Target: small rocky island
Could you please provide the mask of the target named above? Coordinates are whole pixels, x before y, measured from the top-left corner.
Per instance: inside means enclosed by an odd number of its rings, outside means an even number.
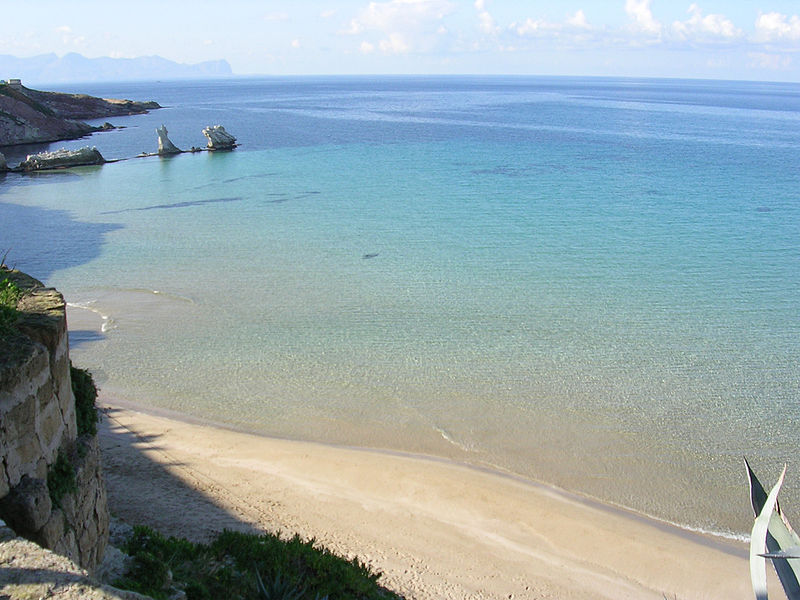
[[[145,113],[151,110],[161,108],[157,102],[140,102],[128,100],[104,99],[82,94],[72,94],[34,90],[23,86],[18,79],[12,79],[7,82],[0,82],[0,147],[23,144],[49,142],[79,138],[94,132],[112,128],[109,123],[98,127],[87,124],[83,120]]]

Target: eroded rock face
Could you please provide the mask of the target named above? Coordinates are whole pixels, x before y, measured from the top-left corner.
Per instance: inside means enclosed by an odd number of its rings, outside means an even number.
[[[183,152],[178,148],[169,140],[167,128],[163,124],[156,130],[158,137],[158,155],[164,155],[175,154]]]
[[[106,162],[96,147],[87,147],[76,150],[70,150],[62,149],[52,152],[44,152],[33,155],[28,155],[25,161],[19,163],[19,169],[26,171],[34,171],[63,168],[88,165],[98,165]]]
[[[103,128],[95,127],[79,120],[121,115],[137,114],[161,107],[156,102],[136,102],[128,100],[102,99],[84,95],[44,92],[27,88],[21,85],[15,86],[0,83],[0,139],[3,145],[23,144],[54,141],[68,139],[76,139]]]
[[[211,150],[233,149],[236,145],[236,138],[228,133],[222,125],[212,125],[202,130],[203,135],[208,139],[207,148]]]
[[[17,303],[18,316],[12,331],[0,336],[0,516],[19,534],[73,560],[91,571],[102,560],[109,534],[109,519],[106,490],[102,470],[100,448],[96,437],[89,434],[78,435],[72,386],[64,298],[57,291],[22,273],[1,268],[0,275],[16,283],[26,293]],[[53,485],[63,484],[63,470],[60,475],[52,469],[58,461],[67,461],[74,476],[74,487],[55,498],[51,496],[50,475],[54,475]],[[0,598],[5,591],[0,581]],[[5,567],[0,559],[0,573]]]

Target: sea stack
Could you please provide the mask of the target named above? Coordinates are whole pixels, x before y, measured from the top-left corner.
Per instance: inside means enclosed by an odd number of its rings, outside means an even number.
[[[217,125],[213,126],[210,126],[202,130],[203,135],[205,135],[208,140],[207,148],[210,150],[220,150],[231,149],[236,146],[236,138],[228,133],[222,125]]]
[[[169,140],[167,129],[163,123],[156,131],[158,135],[158,155],[167,155],[181,153],[182,151]]]
[[[0,173],[8,171],[7,163],[5,158],[3,154],[1,152],[0,155]]]

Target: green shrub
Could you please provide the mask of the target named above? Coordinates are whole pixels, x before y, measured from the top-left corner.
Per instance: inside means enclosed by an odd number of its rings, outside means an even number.
[[[50,498],[54,506],[61,506],[61,500],[65,494],[77,491],[76,475],[73,467],[69,460],[63,452],[59,451],[56,461],[49,467],[47,475],[47,482]]]
[[[71,382],[73,393],[75,398],[77,427],[79,435],[88,434],[95,435],[97,432],[97,424],[99,420],[99,416],[95,404],[97,396],[97,389],[92,376],[89,371],[77,368],[70,364]]]
[[[17,305],[19,300],[22,296],[23,292],[17,285],[0,271],[0,334],[6,333],[10,332],[18,317]]]
[[[196,544],[174,537],[167,538],[147,527],[136,527],[125,549],[143,569],[135,569],[122,580],[115,582],[117,586],[150,595],[155,599],[167,598],[170,594],[160,577],[152,578],[149,573],[171,573],[173,586],[184,590],[188,600],[204,600],[216,598],[242,599],[323,600],[327,598],[342,600],[401,600],[399,596],[377,584],[380,574],[357,560],[346,560],[316,545],[314,541],[303,541],[297,536],[287,540],[271,534],[257,535],[226,531],[208,544]],[[164,567],[155,567],[153,560],[162,563]]]

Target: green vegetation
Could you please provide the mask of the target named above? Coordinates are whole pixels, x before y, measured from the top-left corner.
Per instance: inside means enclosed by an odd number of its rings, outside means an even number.
[[[24,292],[12,281],[8,277],[4,272],[0,270],[0,335],[7,334],[11,331],[18,317],[17,305]]]
[[[148,527],[136,527],[125,549],[134,559],[134,566],[129,574],[114,585],[149,595],[158,600],[169,597],[175,588],[184,590],[188,600],[202,600],[216,598],[274,600],[402,600],[399,596],[376,583],[381,575],[357,559],[346,560],[317,545],[314,540],[304,541],[297,535],[288,540],[272,534],[259,535],[225,531],[208,544],[197,544],[175,537],[166,538]]]
[[[75,399],[78,435],[89,434],[94,436],[97,432],[97,425],[99,418],[95,403],[97,396],[97,389],[90,372],[86,370],[77,368],[70,363],[71,381],[72,388]]]
[[[65,494],[71,493],[77,491],[76,475],[73,467],[66,455],[60,451],[57,458],[56,462],[51,465],[47,474],[47,482],[49,493],[51,500],[55,506],[60,506],[61,500]]]

